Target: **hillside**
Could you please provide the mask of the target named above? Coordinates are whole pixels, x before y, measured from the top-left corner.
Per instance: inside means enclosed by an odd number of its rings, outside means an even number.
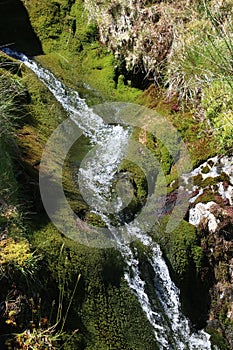
[[[232,153],[233,127],[232,94],[233,89],[232,68],[233,52],[232,1],[190,1],[60,0],[48,2],[44,0],[11,0],[0,4],[1,47],[8,46],[33,58],[38,65],[49,69],[65,86],[65,95],[76,89],[91,107],[104,102],[130,102],[148,108],[164,120],[166,127],[176,130],[184,143],[194,169],[186,179],[179,174],[178,152],[168,135],[163,140],[161,124],[156,135],[140,122],[133,133],[133,140],[144,147],[158,159],[166,184],[166,207],[157,227],[151,227],[147,234],[160,246],[171,277],[179,289],[182,313],[191,321],[191,329],[198,330],[203,329],[211,335],[212,349],[233,349],[233,260],[233,172]],[[0,238],[1,289],[0,312],[2,348],[7,340],[7,349],[118,349],[164,349],[154,336],[154,329],[135,292],[127,281],[135,272],[123,252],[115,249],[101,249],[76,242],[57,230],[44,210],[39,187],[39,167],[44,146],[54,130],[67,118],[67,113],[44,83],[24,65],[2,53],[0,57],[0,126],[1,163],[0,168]],[[86,153],[92,143],[84,138],[70,150],[63,169],[63,185],[65,194],[73,211],[84,224],[105,227],[104,217],[90,209],[77,186],[75,166]],[[140,212],[148,198],[147,180],[137,164],[124,160],[119,167],[120,180],[128,179],[133,189],[133,198],[123,216],[127,224]],[[138,239],[128,245],[138,262],[139,276],[145,283],[145,290],[151,304],[163,314],[154,286],[155,276],[150,247]],[[189,205],[178,226],[170,233],[166,228],[178,199],[183,200],[180,188],[191,182]],[[169,347],[175,349],[171,331]],[[116,218],[110,213],[109,220],[113,223]],[[77,152],[81,158],[74,158]]]

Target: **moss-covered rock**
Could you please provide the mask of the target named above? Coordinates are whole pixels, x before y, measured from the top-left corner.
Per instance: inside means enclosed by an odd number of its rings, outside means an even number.
[[[206,319],[210,302],[208,290],[212,282],[212,277],[208,262],[200,243],[200,238],[195,228],[184,220],[172,233],[166,233],[165,228],[169,217],[165,216],[162,220],[157,231],[153,233],[155,240],[159,242],[161,246],[172,277],[175,281],[181,290],[181,298],[182,308],[194,324],[201,328],[205,326]]]
[[[93,105],[105,99],[112,100],[133,101],[140,96],[140,103],[145,103],[170,120],[180,133],[187,145],[194,164],[198,164],[209,156],[215,154],[220,148],[229,150],[231,146],[231,109],[230,86],[228,81],[209,83],[209,79],[223,72],[218,70],[222,62],[217,50],[225,47],[224,38],[219,38],[217,49],[212,58],[211,43],[205,44],[200,28],[210,29],[210,22],[203,17],[205,12],[195,2],[190,8],[182,7],[183,2],[159,2],[137,1],[133,9],[124,1],[105,1],[99,2],[87,1],[59,0],[50,2],[34,0],[24,0],[33,28],[42,42],[45,55],[37,58],[68,85],[80,89],[80,93]],[[43,146],[51,132],[64,117],[62,109],[43,85],[32,75],[22,69],[23,82],[31,94],[27,109],[30,115],[18,135],[22,164],[20,182],[24,188],[20,191],[33,205],[29,208],[37,211],[37,219],[29,226],[31,240],[43,256],[42,270],[38,275],[41,282],[38,288],[45,300],[43,313],[46,317],[53,299],[58,297],[60,287],[64,293],[64,308],[68,305],[78,273],[82,274],[77,295],[75,293],[74,306],[67,320],[66,332],[76,327],[81,331],[67,342],[66,348],[106,349],[110,348],[123,349],[156,349],[152,330],[135,297],[131,293],[122,278],[124,263],[116,251],[102,252],[78,245],[62,237],[47,221],[40,206],[35,205],[38,201],[38,167]],[[185,221],[170,235],[165,232],[166,218],[161,224],[161,230],[152,236],[160,242],[174,279],[180,287],[183,309],[198,327],[203,327],[210,303],[208,291],[215,278],[222,286],[215,286],[211,291],[213,316],[219,320],[222,334],[231,339],[230,301],[228,297],[229,271],[226,266],[229,260],[231,225],[230,221],[214,236],[208,234],[205,226],[199,233]],[[178,187],[174,161],[166,148],[152,135],[141,133],[138,137],[146,147],[158,157],[168,181]],[[145,176],[140,169],[126,161],[122,166],[121,172],[127,172],[134,189],[134,197],[130,204],[130,211],[135,212],[143,205],[147,195]],[[64,189],[74,210],[91,223],[103,225],[99,218],[89,213],[79,194],[68,166],[64,172]],[[196,201],[208,202],[216,199],[216,185],[220,181],[229,183],[229,178],[223,174],[216,178],[197,176],[194,181],[198,187],[209,187]],[[143,247],[137,245],[142,273],[149,282],[153,281],[153,275]],[[163,95],[162,89],[151,86],[141,98],[141,92],[131,86],[147,87],[149,78],[163,84],[166,70],[165,84],[169,89],[169,99]],[[5,179],[10,180],[13,189],[18,187],[14,177],[15,171],[10,158],[3,149],[4,160],[1,174],[5,174],[4,166],[11,170]],[[173,48],[169,56],[172,28],[178,29],[178,40],[173,42]],[[221,9],[220,14],[222,24],[229,15],[226,9]],[[152,283],[147,283],[146,287],[149,294],[153,296]],[[218,63],[209,70],[210,62],[214,56]],[[174,93],[186,98],[185,107]],[[203,176],[208,174],[209,164],[202,171]],[[95,22],[89,22],[87,17],[95,17]],[[83,82],[87,83],[96,91],[91,91]],[[219,346],[224,347],[222,339],[218,340]],[[224,290],[225,295],[221,303],[220,296]],[[143,333],[141,329],[142,322],[146,328]],[[190,108],[190,100],[195,106]],[[196,19],[190,23],[189,18]],[[201,47],[202,55],[198,54]],[[1,23],[6,24],[6,19]]]
[[[129,349],[133,348],[138,349],[146,345],[148,350],[152,347],[156,349],[153,333],[147,319],[140,307],[137,301],[136,296],[132,295],[126,283],[123,279],[123,270],[124,264],[119,252],[112,250],[105,250],[91,249],[87,247],[79,245],[67,239],[62,238],[50,223],[48,226],[33,234],[33,243],[43,256],[43,261],[44,271],[40,277],[42,284],[46,286],[46,302],[51,302],[55,295],[54,284],[61,288],[64,288],[63,283],[65,283],[65,295],[64,302],[67,306],[76,277],[80,272],[81,278],[73,303],[73,307],[68,317],[66,327],[71,329],[78,328],[80,333],[71,346],[82,346],[86,349],[98,347],[102,349],[110,347],[116,348]],[[143,318],[144,328],[140,326]]]
[[[50,346],[64,346],[68,350],[76,347],[105,349],[110,347],[124,349],[152,348],[157,349],[152,328],[136,298],[131,292],[123,278],[124,261],[117,250],[103,250],[93,249],[77,244],[61,235],[52,224],[47,224],[47,219],[42,208],[38,204],[39,194],[33,193],[32,188],[37,185],[38,177],[38,164],[44,144],[55,127],[65,116],[59,105],[43,85],[26,69],[22,69],[22,77],[21,82],[28,91],[30,97],[25,109],[29,114],[25,120],[25,124],[17,130],[20,160],[24,166],[21,170],[20,184],[24,185],[19,192],[23,200],[30,199],[28,207],[36,213],[31,222],[27,223],[27,231],[28,237],[33,247],[41,258],[37,269],[32,272],[32,279],[26,284],[20,283],[20,287],[25,296],[25,302],[29,304],[30,299],[34,311],[31,316],[30,307],[15,320],[12,313],[9,320],[12,327],[11,331],[18,333],[17,338],[10,342],[12,347],[33,343],[47,327],[56,323],[60,316],[64,317],[65,325],[60,320],[59,327],[63,330],[55,340],[50,332],[45,344]],[[77,209],[77,194],[73,188],[74,182],[68,168],[64,172],[64,187],[72,205],[73,197],[75,200],[76,210],[83,209],[82,205]],[[19,243],[11,251],[11,260],[17,258],[20,263],[28,260],[30,252],[25,249],[24,254],[18,254]],[[78,284],[77,291],[73,294],[77,278],[81,273],[81,278]],[[13,170],[11,176],[16,188],[19,188]],[[8,252],[2,240],[3,250],[2,260]],[[96,219],[89,214],[86,218],[92,222]],[[9,286],[7,284],[1,295],[5,295]],[[70,335],[75,329],[80,329],[77,333]],[[13,164],[9,155],[9,167]],[[27,328],[27,333],[18,334]],[[6,332],[5,327],[1,327],[2,332]],[[18,288],[19,278],[15,282]],[[6,214],[10,215],[10,207]],[[72,300],[72,308],[68,307]],[[18,268],[25,268],[21,264]],[[143,321],[144,328],[140,328]],[[23,246],[28,248],[28,243]],[[38,301],[36,295],[42,301]],[[5,260],[1,262],[5,264]]]

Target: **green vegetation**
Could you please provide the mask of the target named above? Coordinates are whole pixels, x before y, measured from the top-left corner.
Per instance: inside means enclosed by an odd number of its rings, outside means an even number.
[[[0,105],[0,124],[1,128],[0,141],[1,158],[0,175],[1,180],[0,185],[0,275],[2,286],[0,295],[1,303],[5,305],[5,311],[1,318],[1,337],[6,333],[19,332],[29,326],[30,322],[30,314],[34,312],[33,308],[26,306],[29,301],[30,295],[34,293],[36,289],[35,285],[38,271],[40,270],[40,257],[31,246],[28,239],[28,231],[29,227],[25,223],[25,218],[23,212],[24,201],[26,200],[26,192],[22,201],[21,184],[18,183],[18,174],[22,174],[25,170],[23,167],[23,161],[16,136],[23,129],[22,122],[27,119],[26,103],[28,100],[28,94],[23,80],[16,75],[1,69],[0,78],[0,92],[1,96]],[[38,340],[38,325],[32,324],[32,329],[24,332],[24,336],[17,335],[12,344],[9,344],[9,350],[13,343],[19,349],[25,348],[30,334],[30,349],[35,348],[34,346]],[[21,75],[20,69],[16,69],[16,62],[8,62],[8,66]],[[47,341],[45,335],[43,338],[43,345],[49,345],[54,342]],[[3,55],[0,60],[4,62],[5,58]],[[24,311],[22,315],[22,308]]]
[[[199,245],[199,241],[197,233],[195,228],[190,224],[184,221],[171,233],[164,233],[167,221],[169,217],[167,215],[162,221],[159,226],[158,232],[154,233],[156,239],[160,244],[165,253],[166,257],[168,258],[175,273],[178,277],[180,282],[185,278],[189,272],[190,266],[194,264],[195,269],[197,274],[200,272],[202,265],[203,257],[203,253],[201,248]]]
[[[219,350],[230,350],[230,349],[226,341],[222,335],[217,332],[214,328],[208,327],[208,332],[211,336],[210,341],[211,339],[212,344],[216,345],[217,346]]]
[[[208,270],[208,265],[207,258],[200,244],[200,237],[198,232],[195,227],[183,220],[177,228],[170,233],[165,232],[165,230],[169,217],[167,214],[160,222],[157,228],[151,233],[153,237],[160,245],[170,270],[171,275],[174,280],[181,291],[181,301],[183,310],[189,317],[194,324],[200,324],[204,327],[208,311],[208,303],[210,283],[211,283],[207,272]]]
[[[83,86],[83,82],[93,88],[96,92],[93,96],[89,97],[89,103],[92,104],[101,102],[103,98],[109,100],[133,101],[142,93],[139,90],[130,88],[120,77],[118,78],[114,69],[115,61],[113,54],[98,42],[98,30],[95,23],[88,21],[87,14],[84,8],[83,0],[74,1],[62,0],[58,2],[52,2],[48,5],[46,0],[29,2],[25,0],[24,2],[29,12],[32,24],[43,45],[43,49],[46,55],[38,58],[40,62],[48,67],[58,78],[65,79],[67,85],[77,88],[78,86],[83,93],[88,95],[88,91]]]
[[[166,64],[162,66],[163,84],[168,87],[168,95],[173,97],[175,93],[179,100],[186,103],[191,109],[191,113],[185,115],[181,110],[176,114],[179,121],[178,130],[181,126],[188,141],[200,143],[204,140],[212,141],[212,133],[217,140],[211,149],[226,151],[231,150],[232,130],[232,113],[231,108],[232,84],[231,79],[232,41],[231,36],[232,28],[230,23],[229,6],[221,7],[218,13],[203,1],[202,6],[194,4],[190,9],[185,7],[182,13],[184,23],[177,25],[176,20],[177,12],[170,13],[178,38],[174,43],[168,56]],[[47,56],[39,58],[59,76],[59,72],[67,82],[74,86],[80,86],[82,80],[99,92],[105,98],[109,100],[135,101],[140,95],[140,91],[131,88],[124,71],[120,67],[110,50],[98,42],[98,28],[95,22],[88,20],[88,13],[84,8],[83,1],[69,2],[63,0],[57,4],[53,3],[49,6],[59,6],[60,10],[56,12],[54,7],[53,21],[58,23],[59,33],[55,33],[51,36],[49,32],[43,30],[45,21],[50,29],[54,27],[48,22],[49,12],[42,9],[47,7],[43,1],[39,6],[37,2],[26,2],[32,21],[37,33],[41,37]],[[200,162],[200,157],[205,158],[204,154],[195,154],[194,163]],[[198,131],[194,130],[193,114],[197,119]],[[99,99],[91,97],[92,103],[96,103]],[[206,145],[201,144],[199,152],[201,152]],[[194,20],[188,22],[184,19],[189,17]],[[208,148],[211,148],[210,142],[206,142]],[[166,113],[164,105],[161,111]],[[171,119],[177,118],[174,113]]]
[[[65,301],[68,302],[75,279],[78,273],[82,275],[74,300],[72,308],[68,317],[66,327],[74,327],[80,330],[75,336],[67,349],[71,349],[77,346],[87,349],[105,349],[111,347],[118,349],[143,349],[146,345],[146,349],[156,348],[152,331],[145,315],[138,304],[136,297],[129,290],[126,283],[123,279],[123,270],[124,264],[119,252],[110,249],[106,250],[91,249],[75,243],[70,240],[62,238],[53,226],[49,224],[39,231],[33,233],[33,243],[42,254],[47,273],[42,276],[42,281],[52,291],[54,285],[63,285],[62,281],[64,281],[68,287],[65,292]],[[63,253],[59,260],[59,252],[62,244],[64,244]],[[141,330],[141,325],[142,319],[144,326]]]
[[[53,130],[67,116],[53,97],[30,71],[11,62],[15,75],[0,68],[0,153],[1,157],[0,174],[0,225],[1,229],[0,256],[1,277],[5,285],[0,294],[2,300],[7,300],[13,282],[26,298],[25,303],[30,305],[20,314],[17,300],[10,302],[11,308],[4,316],[2,333],[17,333],[10,346],[36,349],[36,343],[54,349],[61,347],[68,350],[76,348],[90,350],[121,349],[125,350],[156,349],[153,332],[134,295],[130,291],[123,278],[124,263],[119,253],[113,250],[103,251],[88,248],[65,238],[48,222],[39,199],[38,180],[38,168],[44,144]],[[226,153],[232,150],[233,131],[232,102],[232,65],[233,53],[231,15],[231,0],[215,11],[212,2],[196,2],[188,9],[177,2],[165,2],[161,4],[161,14],[148,11],[155,24],[165,15],[169,16],[175,34],[172,49],[168,33],[159,47],[156,43],[157,33],[167,25],[163,20],[148,33],[146,28],[142,32],[145,53],[157,55],[158,60],[148,60],[148,67],[139,65],[143,57],[135,57],[136,67],[123,47],[118,56],[114,55],[115,42],[105,45],[100,40],[100,29],[95,21],[91,20],[81,0],[59,0],[50,2],[43,0],[22,0],[29,12],[32,25],[42,42],[45,55],[36,58],[66,84],[79,90],[81,96],[86,98],[90,106],[106,100],[136,102],[149,106],[168,119],[180,133],[188,148],[194,165],[219,152]],[[167,216],[160,223],[159,231],[152,233],[154,239],[160,243],[174,279],[181,290],[181,297],[184,310],[194,323],[204,327],[207,316],[211,279],[206,271],[210,268],[203,250],[199,233],[184,220],[170,235],[165,232]],[[151,134],[136,129],[134,136],[159,159],[171,192],[178,186],[176,166],[167,148]],[[124,161],[120,170],[128,176],[133,188],[133,199],[129,206],[130,211],[137,212],[145,202],[147,195],[147,184],[143,171],[132,162]],[[75,213],[82,213],[88,223],[104,225],[100,218],[89,212],[76,187],[69,166],[64,169],[63,184],[68,200]],[[153,299],[153,275],[148,263],[149,251],[136,242],[142,276],[147,280],[146,289]],[[216,186],[216,182],[227,178],[223,174],[215,179],[207,178],[204,182],[198,175],[194,182],[202,187]],[[218,201],[212,190],[208,189],[195,202]],[[222,349],[227,348],[226,342],[214,330],[210,329],[213,341]],[[111,5],[112,16],[115,21],[120,9],[109,1],[103,1],[104,5]],[[218,316],[224,329],[231,326],[227,322],[226,309]],[[152,85],[144,93],[130,86],[148,86],[154,78],[159,87]],[[151,175],[156,176],[153,164],[149,164]],[[25,217],[24,212],[36,213]],[[148,1],[149,7],[153,8],[153,1]],[[203,171],[206,175],[209,171],[207,166]],[[34,300],[37,293],[41,301]],[[166,47],[166,54],[159,49]],[[130,71],[126,70],[130,61]],[[219,271],[219,281],[223,278]],[[149,49],[153,43],[154,51]]]
[[[40,204],[36,185],[38,176],[38,163],[44,143],[54,128],[65,116],[60,107],[49,92],[35,78],[25,67],[21,72],[21,78],[10,74],[7,78],[7,83],[17,81],[23,92],[28,91],[28,99],[20,106],[24,123],[9,124],[12,133],[1,138],[1,148],[4,148],[4,156],[6,161],[1,163],[0,171],[7,176],[7,182],[3,181],[4,187],[1,191],[1,213],[0,217],[1,227],[0,257],[1,277],[5,286],[1,291],[0,298],[8,303],[8,310],[0,319],[4,323],[0,334],[13,334],[8,339],[8,349],[35,349],[42,347],[56,349],[62,346],[66,350],[77,348],[94,349],[105,349],[109,348],[122,349],[156,349],[153,331],[135,296],[131,292],[123,278],[124,263],[118,251],[91,249],[64,238],[52,225],[47,223],[47,219]],[[77,196],[74,192],[70,173],[66,170],[64,174],[64,186],[72,203],[72,198],[75,198],[76,209],[84,206],[82,202],[77,203]],[[36,212],[36,216],[22,213],[27,210]],[[10,297],[12,282],[16,297]],[[13,118],[12,112],[6,108],[6,112]],[[17,172],[21,174],[20,182],[16,176]],[[16,108],[15,99],[10,106]],[[8,121],[5,113],[4,122]],[[13,84],[12,91],[16,92]],[[144,328],[140,327],[142,321]],[[79,282],[76,287],[77,277]]]
[[[233,119],[232,108],[233,102],[232,98],[233,84],[232,87],[227,79],[225,81],[217,80],[210,84],[210,86],[204,90],[204,95],[203,99],[202,104],[206,111],[206,115],[209,120],[222,149],[230,150],[232,149],[233,129]]]
[[[187,104],[194,104],[197,111],[203,108],[205,114],[201,116],[202,122],[206,118],[209,124],[209,129],[214,135],[216,139],[219,151],[226,152],[232,149],[232,134],[233,130],[232,103],[232,89],[233,85],[232,76],[232,65],[233,49],[232,34],[231,15],[227,9],[222,6],[217,13],[211,8],[211,4],[203,1],[203,11],[195,14],[195,19],[183,27],[179,28],[179,36],[181,40],[177,41],[172,50],[168,58],[168,63],[166,67],[166,75],[169,94],[177,94],[179,99]]]

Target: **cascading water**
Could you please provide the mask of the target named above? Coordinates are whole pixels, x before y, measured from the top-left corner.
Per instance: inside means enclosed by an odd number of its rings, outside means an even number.
[[[125,272],[125,279],[132,290],[137,296],[139,302],[154,330],[155,337],[161,350],[165,349],[178,350],[188,349],[193,350],[211,350],[211,345],[209,339],[209,335],[203,331],[196,332],[192,332],[190,328],[189,322],[180,311],[179,291],[170,278],[168,269],[164,260],[159,246],[153,242],[152,238],[144,233],[137,223],[137,220],[131,223],[125,225],[128,234],[140,240],[143,245],[149,248],[151,253],[148,260],[154,272],[155,279],[154,285],[159,303],[155,306],[151,301],[145,290],[145,281],[143,281],[139,267],[139,260],[137,257],[137,251],[133,251],[127,243],[122,238],[120,239],[115,226],[112,226],[109,218],[106,213],[108,208],[101,211],[110,195],[112,182],[120,164],[124,156],[124,150],[127,145],[131,132],[130,128],[126,128],[119,125],[109,125],[104,122],[102,118],[93,112],[87,105],[84,99],[81,99],[76,91],[65,87],[61,82],[56,79],[54,75],[47,70],[41,67],[35,62],[29,59],[24,55],[5,49],[4,52],[20,60],[35,73],[40,80],[44,83],[62,105],[74,122],[83,130],[84,134],[90,138],[92,144],[98,144],[98,150],[92,158],[85,162],[79,172],[80,179],[83,185],[91,195],[87,196],[91,199],[90,207],[94,209],[97,207],[96,211],[101,217],[117,242],[117,246],[129,268]],[[120,207],[121,201],[119,200],[115,205]]]

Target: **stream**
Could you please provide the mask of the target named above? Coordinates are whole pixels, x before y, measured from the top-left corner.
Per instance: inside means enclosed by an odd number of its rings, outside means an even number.
[[[135,220],[131,223],[126,223],[124,227],[128,235],[140,241],[150,252],[148,259],[154,274],[154,286],[158,301],[153,302],[152,298],[147,294],[144,281],[141,273],[137,249],[130,246],[124,239],[124,235],[119,235],[117,227],[113,226],[108,215],[109,203],[111,199],[111,187],[120,164],[124,156],[124,152],[131,134],[131,129],[120,125],[109,125],[87,105],[84,99],[80,98],[78,92],[64,86],[52,73],[24,55],[4,48],[5,53],[21,61],[36,74],[39,80],[43,82],[61,104],[68,115],[78,126],[89,139],[92,145],[98,145],[98,149],[93,156],[82,162],[77,175],[82,189],[88,193],[89,204],[93,212],[99,215],[110,232],[127,266],[124,275],[129,287],[136,296],[154,331],[156,341],[160,350],[211,350],[210,335],[203,331],[194,332],[189,321],[182,313],[179,297],[179,290],[172,281],[160,248]],[[122,208],[122,199],[118,198],[115,203],[111,203],[110,209]]]

